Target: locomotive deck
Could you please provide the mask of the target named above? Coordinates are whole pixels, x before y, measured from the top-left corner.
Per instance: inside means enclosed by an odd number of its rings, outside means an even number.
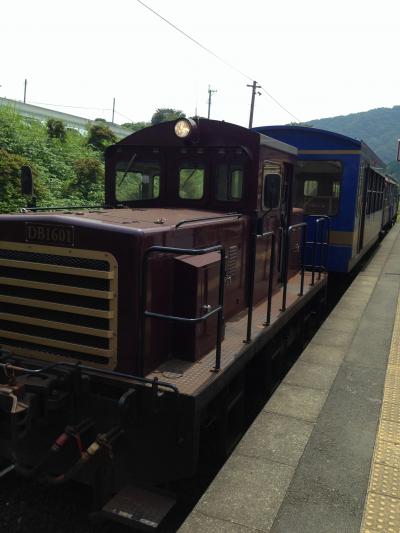
[[[212,532],[217,531],[235,533],[257,531],[277,533],[339,533],[363,533],[396,532],[400,530],[399,467],[400,424],[399,368],[400,306],[400,229],[398,225],[388,234],[367,266],[362,270],[264,408],[181,528],[179,533]]]
[[[288,280],[286,306],[286,312],[283,316],[281,311],[283,287],[272,296],[271,323],[267,328],[264,324],[266,316],[267,304],[266,299],[256,305],[253,310],[252,333],[252,340],[256,341],[260,339],[265,344],[276,332],[276,326],[282,327],[296,311],[296,304],[303,303],[320,290],[322,285],[326,284],[326,274],[321,274],[320,279],[316,273],[314,285],[311,285],[311,272],[305,272],[304,279],[304,293],[303,298],[299,297],[301,275],[297,274]],[[178,388],[182,394],[195,395],[217,378],[217,374],[212,372],[215,362],[215,349],[197,361],[193,362],[177,359],[170,359],[145,377],[152,379],[157,376],[160,380],[167,380]],[[246,336],[247,316],[247,309],[240,314],[226,321],[225,339],[222,343],[221,358],[221,374],[225,371],[228,367],[246,351],[247,347],[244,342]]]

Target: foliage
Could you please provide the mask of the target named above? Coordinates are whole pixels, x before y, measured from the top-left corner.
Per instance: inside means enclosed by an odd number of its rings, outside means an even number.
[[[21,167],[27,164],[28,160],[22,156],[10,153],[2,148],[0,148],[0,212],[9,211],[9,207],[12,206],[14,210],[26,206],[26,199],[21,196],[21,182],[20,178],[21,174]],[[37,178],[35,170],[33,168],[34,187],[36,197],[40,199],[43,195],[43,188]]]
[[[175,120],[182,117],[183,119],[186,115],[182,111],[170,108],[158,108],[152,116],[151,120],[151,124],[154,125],[158,124],[162,122],[170,121]]]
[[[86,158],[96,159],[103,168],[102,154],[87,145],[86,137],[75,130],[67,129],[64,142],[57,138],[49,137],[46,125],[34,120],[27,120],[18,115],[12,107],[0,107],[0,180],[2,184],[0,191],[0,212],[6,212],[13,211],[26,205],[26,199],[21,197],[19,179],[20,167],[25,164],[30,165],[33,171],[36,193],[38,199],[37,203],[40,207],[87,204],[87,199],[96,204],[103,201],[102,184],[96,183],[93,190],[93,199],[88,192],[84,198],[78,185],[79,180],[74,162]]]
[[[115,135],[107,125],[103,123],[95,123],[90,126],[88,133],[87,144],[92,147],[102,152],[104,152],[106,148],[117,141],[117,137]]]
[[[400,162],[399,162],[395,160],[393,161],[391,161],[387,166],[387,173],[395,178],[400,182]]]
[[[97,203],[102,203],[104,175],[104,168],[102,163],[97,159],[93,157],[86,157],[76,160],[74,163],[74,168],[76,176],[70,186],[70,192],[78,195],[87,201]]]
[[[313,128],[313,124],[308,123],[304,122],[291,122],[290,121],[289,126],[297,126]]]
[[[354,138],[361,139],[371,147],[383,161],[388,162],[393,160],[396,156],[397,139],[400,138],[400,106],[395,106],[392,108],[379,108],[364,112],[309,121],[314,127],[324,129],[350,136]]]
[[[63,121],[55,119],[49,119],[46,123],[47,132],[49,137],[52,138],[60,139],[61,141],[65,141],[66,135],[66,130]]]
[[[121,126],[126,128],[133,132],[135,132],[145,128],[151,126],[151,123],[147,122],[129,122],[121,125]]]

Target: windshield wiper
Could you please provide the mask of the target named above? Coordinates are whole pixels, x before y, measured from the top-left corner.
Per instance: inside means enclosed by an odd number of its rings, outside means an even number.
[[[135,152],[129,161],[128,164],[128,165],[123,176],[121,178],[118,184],[118,186],[121,186],[125,179],[137,155]]]

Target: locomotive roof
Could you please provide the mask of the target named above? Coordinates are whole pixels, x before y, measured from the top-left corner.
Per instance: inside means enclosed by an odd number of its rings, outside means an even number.
[[[211,221],[211,217],[225,217],[225,212],[200,209],[152,207],[151,208],[137,207],[133,208],[127,207],[116,209],[91,209],[71,211],[67,210],[54,212],[27,212],[5,215],[2,217],[11,221],[17,221],[21,216],[26,221],[48,224],[78,224],[84,226],[98,227],[99,223],[117,226],[121,228],[141,230],[168,230],[173,228],[180,222],[185,220],[194,224],[196,219],[200,218],[204,219],[210,217],[210,223],[231,223],[236,218],[220,218]],[[207,223],[205,220],[202,224]]]
[[[294,155],[298,152],[297,148],[283,141],[256,131],[234,124],[222,121],[211,120],[202,118],[196,118],[195,120],[198,126],[198,136],[195,143],[205,146],[213,146],[217,147],[224,146],[236,146],[241,145],[251,149],[261,145]],[[191,140],[177,138],[174,132],[174,126],[177,120],[174,120],[148,127],[133,133],[118,142],[115,146],[185,146],[191,143]]]

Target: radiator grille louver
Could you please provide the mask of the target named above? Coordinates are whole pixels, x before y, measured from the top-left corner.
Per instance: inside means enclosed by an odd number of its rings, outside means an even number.
[[[114,367],[116,363],[117,337],[117,264],[115,259],[110,253],[102,252],[6,242],[0,242],[0,346],[16,354],[54,361],[59,360],[81,360],[103,366]]]

